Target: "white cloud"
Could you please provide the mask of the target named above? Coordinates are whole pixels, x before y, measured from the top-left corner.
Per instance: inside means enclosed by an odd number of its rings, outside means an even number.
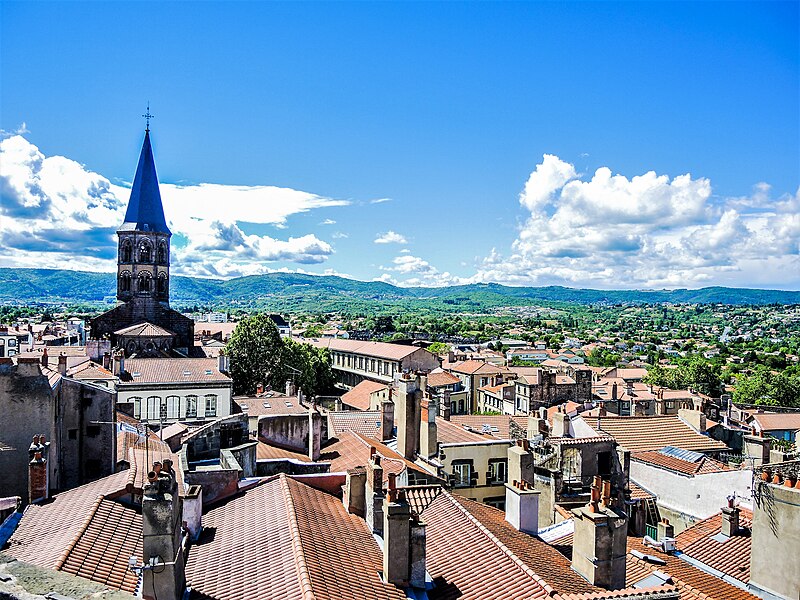
[[[377,204],[389,202],[393,199],[390,198],[380,198],[376,199],[373,199],[368,202],[371,204]]]
[[[321,222],[320,221],[320,225],[332,225],[336,224],[336,221],[331,219],[326,219]]]
[[[3,266],[62,266],[67,263],[74,268],[113,270],[116,259],[116,229],[122,222],[130,191],[124,187],[112,184],[104,177],[65,157],[44,155],[22,136],[14,135],[0,141],[0,242],[8,251],[0,261]],[[324,262],[333,252],[331,245],[311,233],[282,240],[265,235],[245,234],[240,224],[246,223],[284,227],[289,216],[324,207],[345,206],[348,202],[293,189],[270,186],[237,186],[201,183],[196,185],[161,184],[161,192],[166,214],[173,233],[173,265],[176,273],[227,277],[268,271],[264,263],[280,261],[308,264]]]
[[[392,267],[380,266],[379,269],[384,272],[377,280],[395,285],[407,287],[419,286],[428,287],[438,287],[468,283],[472,279],[457,277],[448,272],[441,272],[427,261],[409,254],[402,254],[392,259]]]
[[[404,244],[408,243],[406,238],[402,235],[390,230],[384,233],[379,233],[373,242],[376,244],[389,244],[391,243]]]
[[[797,287],[800,283],[800,194],[772,200],[767,184],[758,184],[749,198],[713,199],[711,181],[686,174],[671,178],[651,171],[629,179],[601,166],[590,178],[579,175],[573,166],[552,155],[545,155],[526,183],[518,201],[529,213],[511,247],[511,253],[507,258],[494,251],[479,263],[476,279],[520,285],[561,283],[609,288],[698,286],[711,284],[732,285],[753,285],[753,281],[776,287]]]
[[[350,236],[346,233],[337,231],[330,235],[334,239],[345,239],[349,237]]]

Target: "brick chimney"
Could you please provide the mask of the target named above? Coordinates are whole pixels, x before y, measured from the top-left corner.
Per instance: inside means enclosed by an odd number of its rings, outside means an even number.
[[[178,600],[183,597],[185,589],[184,557],[182,541],[182,504],[171,459],[165,460],[161,466],[154,465],[154,470],[148,474],[148,483],[144,485],[142,502],[143,542],[143,562],[153,568],[144,568],[142,591],[143,597],[147,600]]]
[[[383,505],[384,518],[383,539],[383,576],[386,581],[400,587],[425,587],[425,524],[411,510],[405,496],[405,491],[396,489],[395,474],[389,474],[389,490]]]
[[[384,498],[383,487],[383,469],[381,465],[381,457],[376,452],[375,448],[371,446],[370,453],[370,458],[366,467],[365,498],[365,502],[366,522],[371,531],[381,536],[383,532],[383,502]]]
[[[256,386],[256,395],[262,395],[264,392],[264,384],[262,383],[258,383]]]
[[[364,517],[366,514],[366,488],[367,472],[364,467],[357,467],[347,471],[345,483],[343,487],[343,503],[345,508],[349,513]]]
[[[63,353],[61,353],[58,358],[58,371],[62,376],[66,376],[67,368],[67,356]]]
[[[722,520],[721,533],[729,538],[737,535],[739,531],[739,525],[740,509],[734,505],[734,498],[730,497],[728,500],[728,506],[721,508]]]
[[[50,443],[46,441],[45,435],[34,435],[29,450],[29,459],[28,488],[29,492],[28,497],[29,503],[33,503],[48,498],[49,494],[49,472],[47,459]]]
[[[538,531],[539,491],[533,489],[532,485],[524,481],[514,480],[510,484],[506,483],[505,519],[518,530],[535,536]]]
[[[381,441],[391,440],[394,436],[394,424],[395,406],[392,400],[392,394],[393,390],[389,386],[388,398],[381,402]]]
[[[48,366],[48,361],[49,357],[48,356],[47,347],[44,347],[42,352],[41,359],[41,364],[44,368]]]
[[[610,481],[603,481],[597,475],[591,489],[591,500],[586,506],[573,510],[574,524],[572,568],[593,585],[611,590],[624,588],[626,581],[626,559],[627,519],[624,513],[612,506]]]
[[[437,404],[435,399],[422,399],[420,402],[421,409],[420,428],[420,447],[419,454],[424,458],[429,458],[438,454],[438,444],[436,418],[437,410]]]

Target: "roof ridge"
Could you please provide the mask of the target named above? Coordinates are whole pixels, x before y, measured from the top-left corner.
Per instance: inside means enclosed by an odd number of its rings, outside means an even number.
[[[536,573],[496,536],[461,504],[454,497],[449,491],[443,490],[439,496],[444,495],[470,521],[516,565],[521,570],[538,584],[547,592],[549,596],[553,596],[557,593],[555,589]]]
[[[279,479],[284,498],[286,504],[289,527],[296,562],[300,577],[300,583],[304,600],[315,600],[315,595],[313,590],[309,568],[306,562],[295,508],[289,485],[287,476],[281,472]]]
[[[80,527],[68,544],[54,565],[54,569],[60,571],[64,565],[70,554],[75,547],[82,536],[85,533],[105,496],[101,494],[97,496],[97,497]]]

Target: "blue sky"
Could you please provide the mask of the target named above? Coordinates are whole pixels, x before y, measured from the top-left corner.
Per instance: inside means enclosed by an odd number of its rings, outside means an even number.
[[[113,228],[133,175],[142,138],[144,105],[151,101],[154,149],[168,217],[177,225],[175,271],[206,276],[228,276],[285,269],[427,285],[481,281],[616,288],[721,285],[800,288],[800,15],[797,2],[609,3],[81,3],[2,2],[1,106],[3,195],[0,266],[68,264],[94,270],[113,270]]]

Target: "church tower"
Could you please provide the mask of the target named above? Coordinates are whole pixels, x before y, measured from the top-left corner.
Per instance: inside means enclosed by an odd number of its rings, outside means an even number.
[[[171,232],[166,224],[150,139],[150,131],[147,127],[124,221],[117,232],[118,239],[117,300],[127,302],[136,297],[154,299],[165,307],[169,307],[169,272]]]

